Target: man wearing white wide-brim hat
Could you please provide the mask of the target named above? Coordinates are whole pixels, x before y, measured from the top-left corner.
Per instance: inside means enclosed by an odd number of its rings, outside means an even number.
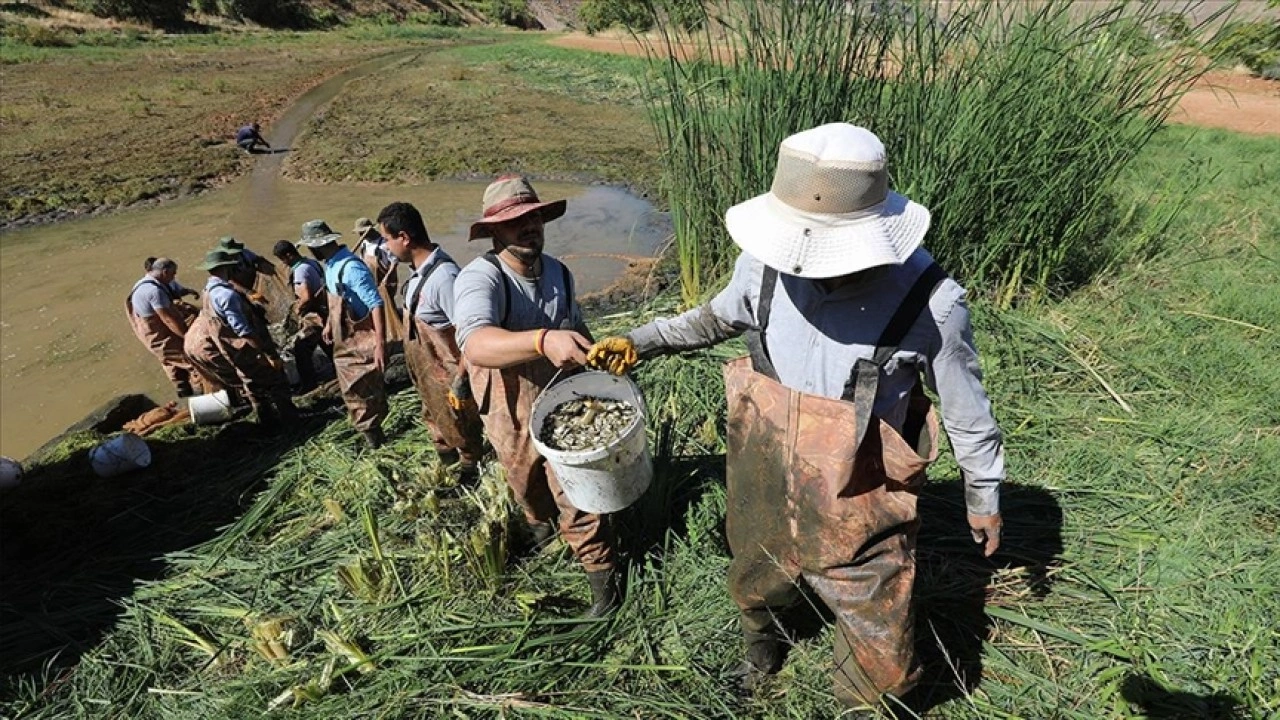
[[[728,286],[708,304],[597,343],[588,356],[590,365],[624,373],[640,358],[703,347],[746,333],[751,354],[724,367],[728,403],[727,532],[733,559],[729,574],[730,591],[741,612],[747,647],[743,684],[749,688],[780,667],[784,653],[776,613],[799,597],[798,580],[805,580],[836,615],[835,694],[847,705],[876,705],[887,694],[901,696],[917,682],[911,601],[917,528],[917,491],[937,453],[938,421],[920,381],[940,397],[943,421],[965,480],[970,529],[988,557],[1000,544],[999,486],[1004,476],[1002,440],[984,389],[964,292],[920,246],[931,221],[928,210],[889,189],[884,146],[870,130],[836,122],[801,132],[782,141],[771,191],[727,210],[727,230],[742,251]]]

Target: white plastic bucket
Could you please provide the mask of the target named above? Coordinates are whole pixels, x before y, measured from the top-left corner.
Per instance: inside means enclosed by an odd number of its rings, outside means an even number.
[[[108,440],[94,448],[89,455],[94,472],[99,476],[105,478],[118,475],[149,466],[151,459],[151,452],[145,441],[134,433],[124,433]]]
[[[530,429],[535,447],[547,460],[572,504],[586,513],[613,513],[630,506],[646,491],[652,479],[652,465],[645,428],[647,413],[640,390],[630,378],[614,376],[605,372],[587,371],[569,377],[544,390],[535,402],[532,410]],[[637,418],[610,444],[596,448],[578,451],[555,450],[542,443],[539,436],[547,417],[562,404],[583,397],[591,397],[625,402],[638,409]]]
[[[193,423],[197,425],[204,425],[215,424],[229,421],[234,415],[232,404],[228,391],[224,389],[215,393],[191,397],[188,402],[188,408]]]

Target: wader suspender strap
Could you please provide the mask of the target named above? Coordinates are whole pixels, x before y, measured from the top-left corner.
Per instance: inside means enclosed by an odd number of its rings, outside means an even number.
[[[766,265],[763,272],[758,308],[756,313],[757,327],[746,334],[746,343],[755,371],[760,373],[776,381],[778,377],[767,351],[765,340],[765,333],[771,311],[772,302],[778,278],[778,271]]]
[[[502,280],[504,304],[499,324],[505,329],[506,320],[509,314],[511,300],[510,281],[502,266],[502,261],[497,258],[497,253],[491,250],[480,256],[496,268]],[[572,316],[572,307],[575,301],[574,296],[573,277],[566,267],[562,265],[562,279],[564,280],[567,294],[567,301],[565,310],[566,320]]]
[[[407,335],[410,340],[416,339],[417,335],[416,314],[416,310],[420,302],[422,292],[429,278],[443,263],[439,258],[426,271],[412,296],[412,300],[408,307],[408,326]]]
[[[151,284],[161,289],[171,300],[178,299],[169,288],[152,278],[148,277],[141,281],[132,288],[126,298],[126,302],[131,304],[133,295],[135,294],[138,288],[145,284]]]
[[[495,251],[490,251],[480,256],[492,265],[498,270],[503,288],[504,304],[499,323],[504,328],[510,308],[511,298],[509,283],[510,282],[502,268],[502,263],[497,257]]]
[[[856,418],[855,452],[859,448],[868,428],[872,409],[878,390],[880,374],[884,366],[897,351],[902,340],[928,304],[930,298],[936,288],[948,275],[934,262],[918,278],[888,323],[878,341],[872,359],[859,358],[845,387],[843,398],[854,402]]]

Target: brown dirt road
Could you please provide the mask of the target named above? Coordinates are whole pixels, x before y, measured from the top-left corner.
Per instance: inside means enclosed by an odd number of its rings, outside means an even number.
[[[1257,135],[1280,136],[1280,82],[1228,72],[1214,72],[1208,74],[1182,98],[1170,121],[1176,123],[1223,129]],[[583,50],[634,55],[641,53],[641,47],[631,37],[614,35],[589,35],[574,33],[552,40],[553,44]]]

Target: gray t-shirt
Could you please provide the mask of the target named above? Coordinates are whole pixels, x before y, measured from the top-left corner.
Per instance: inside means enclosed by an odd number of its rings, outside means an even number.
[[[984,389],[963,288],[948,278],[933,293],[927,311],[923,311],[883,370],[873,411],[896,429],[903,427],[911,391],[919,376],[939,396],[941,418],[966,481],[969,511],[985,516],[998,511],[998,485],[1005,476],[1002,437]],[[792,389],[829,398],[840,398],[858,358],[871,358],[878,338],[916,280],[933,260],[922,248],[902,265],[876,269],[861,283],[827,292],[820,282],[782,274],[777,282],[765,335],[767,350],[781,383]],[[674,318],[656,320],[629,333],[642,357],[663,349],[688,349],[707,346],[755,328],[764,265],[744,252],[740,255],[729,285],[707,304]]]
[[[172,302],[169,290],[157,279],[146,275],[134,285],[130,298],[134,313],[140,317],[146,318],[156,314],[156,309],[171,307]]]
[[[572,277],[567,268],[555,258],[542,254],[542,274],[536,278],[524,278],[498,259],[499,269],[483,256],[474,260],[458,274],[454,287],[455,296],[454,319],[459,347],[463,346],[471,333],[479,327],[496,326],[515,332],[543,328],[585,330],[580,309],[572,293]]]
[[[459,265],[439,246],[420,267],[415,269],[406,283],[403,306],[431,327],[441,329],[451,327],[455,309],[455,281],[460,271]]]

